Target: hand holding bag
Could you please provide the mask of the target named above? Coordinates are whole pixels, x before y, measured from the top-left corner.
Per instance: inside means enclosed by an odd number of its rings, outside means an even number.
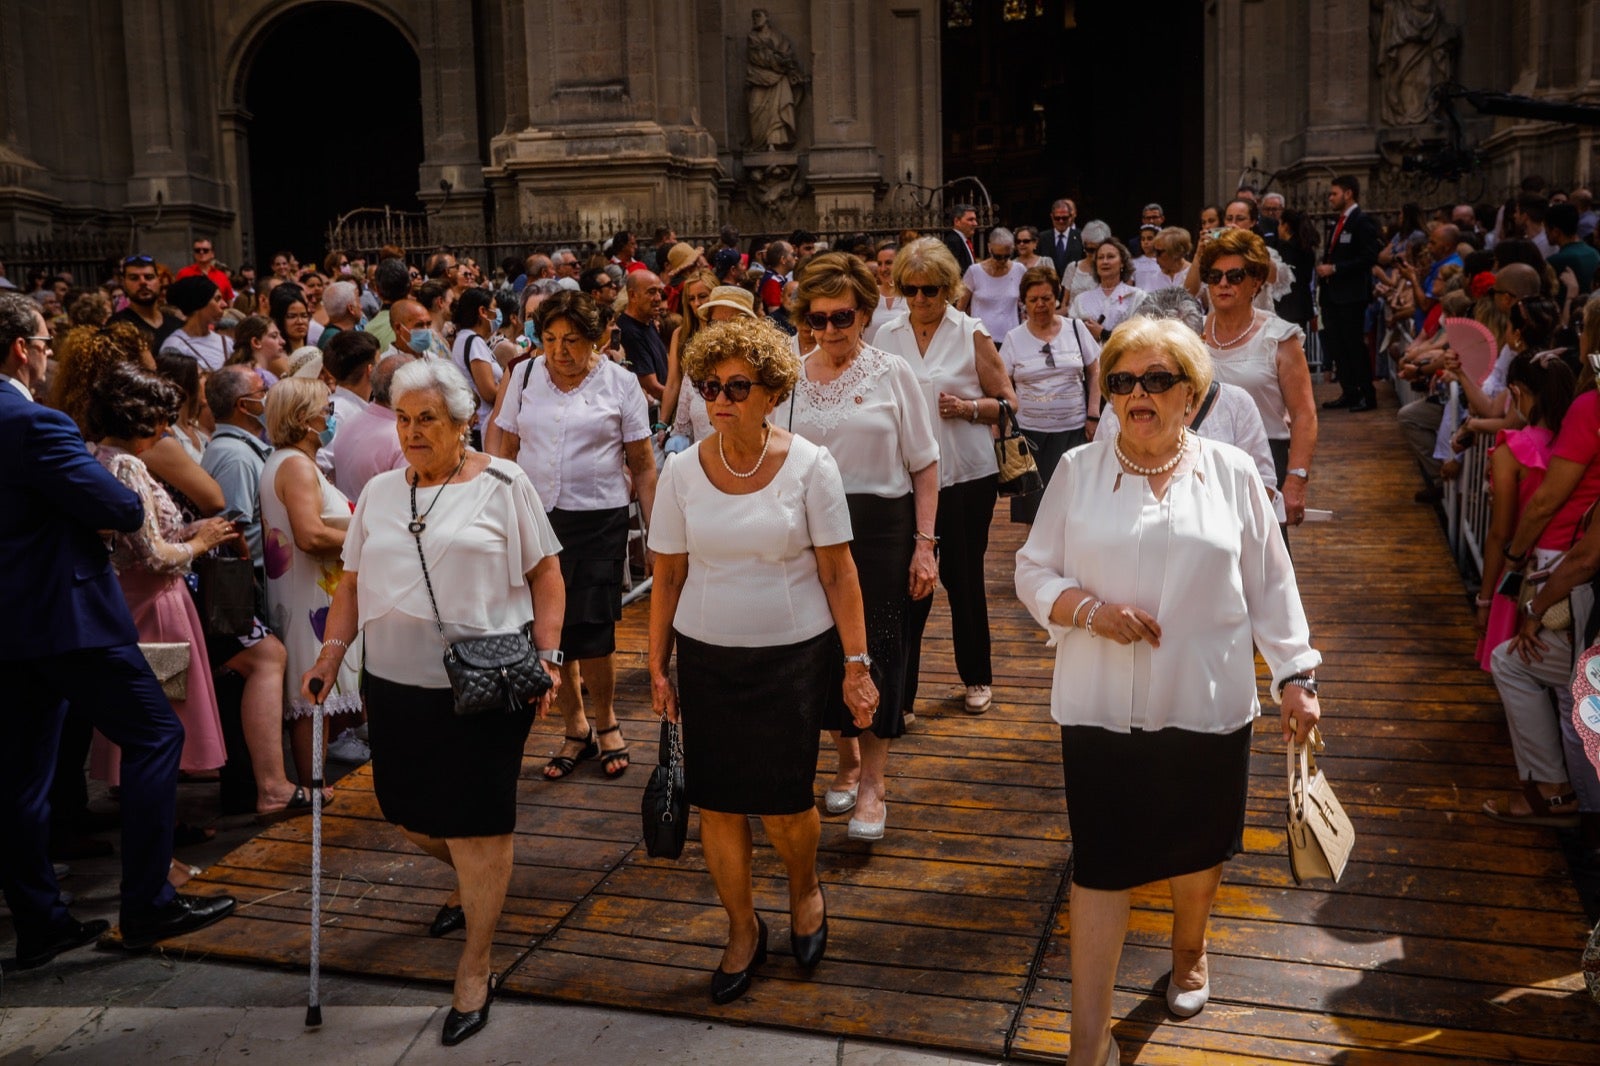
[[[1016,425],[1015,417],[1008,403],[1003,399],[999,401],[998,435],[994,442],[999,477],[998,492],[1001,497],[1014,497],[1042,491],[1043,482],[1032,453],[1032,445]]]
[[[1288,783],[1288,840],[1291,871],[1297,885],[1313,878],[1326,878],[1338,883],[1345,869],[1354,846],[1353,826],[1336,797],[1324,774],[1316,766],[1315,755],[1325,750],[1319,728],[1313,727],[1307,741],[1299,745],[1291,741],[1287,747]]]
[[[681,856],[686,838],[689,809],[684,786],[683,756],[680,725],[662,720],[658,764],[653,770],[644,790],[641,804],[644,842],[649,856],[676,859]]]

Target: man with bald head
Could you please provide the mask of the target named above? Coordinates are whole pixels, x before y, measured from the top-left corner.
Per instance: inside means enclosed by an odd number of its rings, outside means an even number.
[[[657,324],[663,307],[664,289],[659,276],[647,270],[636,270],[626,276],[627,305],[618,319],[622,346],[630,368],[637,377],[652,409],[661,402],[668,370],[666,346],[661,337]]]
[[[1435,292],[1438,276],[1445,267],[1453,265],[1461,268],[1462,262],[1457,247],[1459,240],[1459,230],[1453,223],[1433,223],[1429,230],[1427,248],[1432,264],[1424,276],[1419,280],[1414,271],[1408,274],[1412,282],[1416,304],[1415,321],[1415,331],[1420,333],[1427,314],[1438,301],[1440,293]]]
[[[397,301],[390,308],[390,321],[395,340],[393,346],[381,353],[380,357],[397,352],[410,356],[426,356],[431,349],[431,315],[421,303],[408,297]]]

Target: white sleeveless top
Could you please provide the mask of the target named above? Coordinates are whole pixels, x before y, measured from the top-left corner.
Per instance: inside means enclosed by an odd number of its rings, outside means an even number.
[[[920,354],[908,313],[901,314],[881,328],[873,341],[878,348],[907,361],[918,381],[938,438],[939,478],[941,488],[998,474],[989,425],[939,417],[938,396],[941,391],[972,401],[985,396],[977,371],[974,344],[975,334],[990,335],[982,322],[947,305],[944,321],[938,326],[925,354]]]
[[[1260,325],[1249,339],[1236,347],[1220,349],[1207,342],[1218,380],[1242,387],[1257,404],[1268,439],[1287,440],[1290,435],[1288,414],[1279,379],[1276,357],[1279,344],[1288,339],[1304,340],[1303,330],[1269,312],[1256,310],[1256,318]]]

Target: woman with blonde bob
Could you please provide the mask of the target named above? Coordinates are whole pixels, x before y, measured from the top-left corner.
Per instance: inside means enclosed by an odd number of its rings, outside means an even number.
[[[838,689],[856,729],[870,727],[879,697],[872,681],[860,586],[850,552],[851,524],[840,471],[828,451],[768,420],[795,384],[800,369],[784,335],[765,323],[742,318],[702,330],[686,349],[683,369],[707,403],[714,433],[668,459],[661,475],[648,541],[656,556],[648,642],[653,707],[663,718],[682,722],[687,799],[701,810],[701,842],[709,871],[728,918],[728,942],[709,984],[713,1002],[730,1003],[750,988],[752,971],[767,958],[767,928],[754,907],[750,815],[758,815],[789,876],[790,949],[801,968],[815,967],[823,957],[828,935],[826,904],[815,864],[821,824],[812,793],[823,710]],[[678,667],[676,687],[669,671],[675,649]]]
[[[1165,879],[1173,895],[1172,971],[1165,988],[1168,1007],[1181,1018],[1200,1012],[1209,997],[1206,926],[1225,860],[1241,851],[1253,720],[1259,712],[1252,642],[1270,668],[1285,739],[1304,739],[1320,716],[1313,670],[1317,665],[1288,553],[1255,463],[1242,450],[1189,434],[1184,421],[1212,379],[1211,359],[1196,335],[1179,321],[1134,318],[1113,332],[1100,358],[1100,383],[1117,413],[1120,429],[1066,455],[1045,494],[1029,538],[1017,557],[1016,592],[1056,647],[1050,712],[1061,728],[1066,799],[1074,848],[1071,918],[1073,991],[1070,1065],[1091,1066],[1119,1061],[1110,1026],[1113,990],[1133,888]]]

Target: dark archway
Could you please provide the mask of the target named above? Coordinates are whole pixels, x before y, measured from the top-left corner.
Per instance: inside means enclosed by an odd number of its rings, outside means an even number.
[[[1047,225],[1049,202],[1063,195],[1077,200],[1080,223],[1102,217],[1125,240],[1137,229],[1141,205],[1152,200],[1164,204],[1169,222],[1192,228],[1203,194],[1204,125],[1202,68],[1204,4],[1186,4],[1155,10],[1144,4],[1058,0],[943,0],[942,71],[945,177],[976,175],[985,183],[1005,223]]]
[[[351,4],[321,1],[294,8],[266,29],[256,47],[245,80],[244,106],[252,116],[248,130],[253,231],[245,237],[264,273],[275,250],[291,249],[303,264],[322,261],[327,227],[337,216],[356,208],[389,206],[398,210],[419,211],[418,172],[424,157],[420,63],[412,46],[392,23],[370,10]]]

